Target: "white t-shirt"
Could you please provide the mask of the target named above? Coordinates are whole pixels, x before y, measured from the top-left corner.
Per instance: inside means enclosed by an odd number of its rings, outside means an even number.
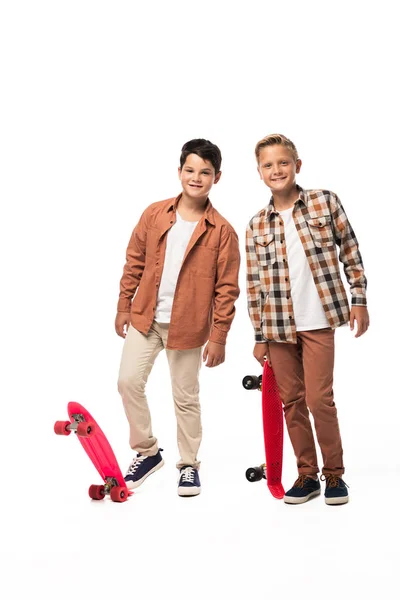
[[[166,252],[163,271],[159,288],[155,316],[155,321],[162,323],[169,323],[171,315],[172,307],[177,281],[185,253],[187,247],[194,230],[198,222],[192,222],[184,221],[176,210],[176,221],[167,234]]]
[[[296,331],[304,331],[330,327],[317,290],[307,258],[292,216],[293,208],[278,212],[284,223],[284,229],[286,244],[290,283]]]

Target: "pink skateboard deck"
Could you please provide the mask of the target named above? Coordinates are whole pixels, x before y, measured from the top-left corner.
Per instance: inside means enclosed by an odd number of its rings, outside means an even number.
[[[267,361],[265,361],[262,378],[262,407],[263,421],[264,439],[266,458],[266,475],[268,488],[273,496],[278,499],[282,499],[285,493],[281,482],[282,472],[283,444],[283,413],[282,404],[274,374]]]
[[[68,435],[74,431],[86,453],[97,470],[103,481],[103,485],[92,485],[89,489],[89,496],[95,500],[102,500],[108,493],[114,502],[125,502],[133,492],[128,490],[114,453],[105,435],[98,424],[91,415],[81,404],[71,401],[68,405],[68,414],[71,421],[57,421],[54,426],[55,433],[61,435]]]
[[[281,482],[282,470],[283,442],[283,412],[282,405],[276,381],[272,369],[266,360],[264,366],[262,376],[246,376],[242,383],[245,389],[252,390],[257,389],[262,391],[262,404],[263,426],[266,463],[257,467],[247,469],[246,474],[248,481],[254,482],[266,478],[268,489],[275,498],[282,499],[285,493]]]

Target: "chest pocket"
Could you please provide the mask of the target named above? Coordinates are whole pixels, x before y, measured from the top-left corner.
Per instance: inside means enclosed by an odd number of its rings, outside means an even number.
[[[323,216],[313,219],[307,220],[308,227],[316,247],[321,247],[330,246],[334,244],[334,240],[331,225],[331,220],[330,216]]]
[[[192,271],[198,276],[204,278],[215,278],[218,251],[217,248],[207,246],[199,244],[195,244],[188,256],[188,262]]]
[[[259,264],[262,266],[267,266],[272,264],[276,262],[276,252],[275,245],[274,234],[266,234],[261,236],[254,236],[254,242]]]

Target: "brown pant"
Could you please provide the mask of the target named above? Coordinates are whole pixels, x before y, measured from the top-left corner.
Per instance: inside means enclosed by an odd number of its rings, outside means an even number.
[[[319,471],[313,434],[309,417],[309,409],[313,416],[316,433],[324,462],[322,473],[341,476],[344,472],[342,447],[336,408],[333,397],[334,339],[334,329],[321,329],[312,331],[297,332],[297,343],[269,343],[269,355],[284,407],[284,412],[288,431],[297,460],[298,474],[316,475]]]

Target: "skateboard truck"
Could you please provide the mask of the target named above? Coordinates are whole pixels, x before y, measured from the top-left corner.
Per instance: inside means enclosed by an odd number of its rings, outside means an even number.
[[[123,499],[129,495],[128,491],[123,489],[119,486],[118,481],[114,478],[110,477],[106,477],[104,485],[91,485],[88,492],[91,499],[98,500],[104,499],[105,495],[109,495],[113,501],[123,501]]]
[[[258,376],[252,375],[248,375],[243,378],[242,383],[243,387],[247,390],[253,390],[257,389],[257,390],[261,391],[262,381],[262,375]]]
[[[266,479],[266,465],[265,463],[257,467],[251,467],[246,470],[246,479],[250,482],[260,481],[262,478]]]
[[[73,418],[73,422],[67,421],[57,421],[54,426],[54,430],[56,434],[61,435],[69,435],[72,431],[78,435],[83,437],[87,437],[93,434],[96,430],[95,424],[91,422],[87,422],[82,414],[74,414],[70,416]]]

